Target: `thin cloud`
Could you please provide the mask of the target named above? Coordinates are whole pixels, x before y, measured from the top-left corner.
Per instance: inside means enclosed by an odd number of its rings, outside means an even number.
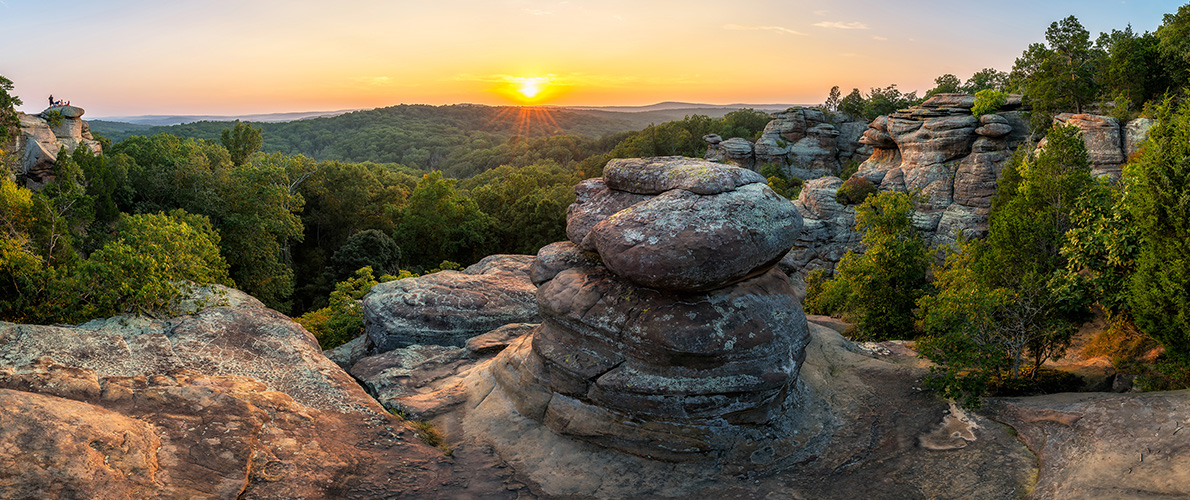
[[[819,16],[823,16],[827,15],[831,11],[825,10],[817,10],[813,11],[813,14]]]
[[[872,36],[872,39],[879,41],[886,41],[890,39],[888,37],[880,36]]]
[[[733,24],[729,24],[724,26],[725,29],[736,30],[752,30],[773,31],[781,33],[803,36],[809,36],[806,34],[790,29],[778,26],[754,26]]]
[[[536,9],[526,8],[522,10],[529,14],[537,16],[541,16],[552,15],[553,12]]]
[[[852,22],[848,23],[823,21],[818,23],[813,24],[813,26],[825,28],[855,30],[865,30],[870,29],[866,24],[859,22]]]

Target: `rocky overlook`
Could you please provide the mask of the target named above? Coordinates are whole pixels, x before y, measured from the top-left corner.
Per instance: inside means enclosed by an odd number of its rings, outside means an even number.
[[[38,188],[53,180],[53,165],[61,151],[71,153],[79,147],[85,147],[96,153],[101,153],[101,145],[91,134],[88,124],[80,118],[85,114],[83,108],[67,105],[50,107],[35,116],[19,112],[20,132],[17,139],[16,149],[20,162],[16,174],[24,178],[27,186],[31,188]]]

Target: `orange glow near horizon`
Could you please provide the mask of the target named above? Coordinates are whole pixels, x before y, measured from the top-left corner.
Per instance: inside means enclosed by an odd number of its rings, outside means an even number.
[[[1138,32],[1155,30],[1164,14],[1176,10],[1159,2],[1077,2],[1046,2],[1046,8],[987,9],[983,4],[958,2],[945,9],[905,8],[905,3],[857,0],[844,8],[807,0],[688,1],[679,9],[666,2],[525,0],[434,2],[387,2],[379,0],[345,0],[333,3],[293,0],[284,3],[208,0],[201,2],[1,2],[8,39],[36,41],[37,50],[8,50],[0,74],[13,81],[24,112],[41,112],[50,93],[86,108],[88,118],[153,114],[215,115],[365,109],[403,104],[451,104],[591,106],[636,106],[668,101],[714,104],[821,104],[834,84],[844,93],[897,83],[900,91],[926,93],[938,75],[949,73],[964,79],[987,66],[1007,71],[1029,43],[1041,40],[1050,22],[1075,13],[1092,34],[1130,25]],[[46,64],[44,54],[70,54],[92,46],[100,39],[102,57],[79,57],[66,64]],[[980,30],[954,28],[973,18],[982,19]],[[55,19],[54,37],[45,35],[45,19]]]

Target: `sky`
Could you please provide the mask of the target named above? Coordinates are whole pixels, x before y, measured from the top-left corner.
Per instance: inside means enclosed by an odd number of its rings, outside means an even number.
[[[902,91],[926,92],[939,74],[952,73],[962,79],[987,66],[1007,71],[1029,43],[1042,42],[1049,23],[1074,14],[1094,36],[1130,24],[1137,33],[1157,29],[1164,13],[1175,12],[1183,1],[1009,0],[978,2],[966,0],[713,0],[453,0],[417,1],[343,0],[0,0],[0,75],[11,79],[27,113],[43,110],[50,94],[87,109],[88,118],[153,114],[237,114],[364,109],[407,103],[452,104],[644,105],[662,102],[820,104],[834,84],[847,91],[897,84]]]

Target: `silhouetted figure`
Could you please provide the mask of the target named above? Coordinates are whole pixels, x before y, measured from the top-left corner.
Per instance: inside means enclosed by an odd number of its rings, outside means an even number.
[[[52,94],[49,97],[49,103],[51,107],[55,105],[55,102],[53,97]]]

